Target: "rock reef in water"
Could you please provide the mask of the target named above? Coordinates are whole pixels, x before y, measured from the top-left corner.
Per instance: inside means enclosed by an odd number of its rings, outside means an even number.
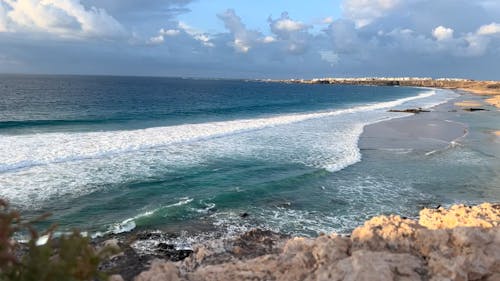
[[[454,206],[447,210],[443,208],[422,210],[418,221],[393,215],[375,217],[353,231],[351,236],[329,235],[322,235],[316,238],[287,238],[268,231],[254,230],[234,239],[227,240],[221,239],[195,247],[193,254],[185,260],[174,263],[158,260],[154,262],[149,270],[143,272],[135,278],[136,281],[171,280],[320,280],[479,280],[500,281],[500,206],[486,203],[473,207],[461,205]]]
[[[411,109],[406,109],[402,110],[394,109],[388,110],[388,112],[408,113],[412,113],[417,114],[424,112],[429,112],[431,111],[420,108],[409,108]]]

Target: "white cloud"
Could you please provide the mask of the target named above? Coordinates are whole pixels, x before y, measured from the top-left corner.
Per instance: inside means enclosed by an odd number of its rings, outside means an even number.
[[[306,31],[311,27],[306,25],[299,21],[295,21],[290,18],[287,12],[283,12],[280,18],[274,20],[270,17],[268,20],[272,32],[284,38],[289,37],[290,34]]]
[[[269,43],[276,42],[276,38],[275,38],[272,36],[266,36],[260,40],[264,43]]]
[[[213,48],[215,45],[212,41],[211,43],[211,38],[209,34],[200,31],[188,25],[187,23],[180,21],[178,24],[179,29],[183,30],[185,32],[191,36],[196,40],[202,43],[204,46]]]
[[[189,0],[149,0],[145,1],[127,0],[0,0],[0,32],[19,32],[20,34],[0,34],[0,54],[21,64],[5,64],[6,59],[0,58],[0,71],[61,72],[71,69],[79,73],[84,65],[88,72],[127,73],[132,74],[222,76],[241,77],[270,76],[279,77],[335,75],[395,75],[462,76],[475,78],[499,76],[494,64],[500,59],[499,17],[498,0],[488,0],[488,6],[480,5],[487,0],[343,0],[344,13],[338,18],[319,18],[300,21],[285,13],[276,18],[268,18],[268,28],[256,30],[249,26],[233,11],[227,11],[217,16],[224,22],[225,30],[207,33],[202,24],[194,28],[176,18],[181,13],[187,13]],[[116,20],[131,31],[126,40],[54,40],[56,36],[86,38],[100,34],[95,30],[107,30],[109,26],[104,19],[98,24],[96,18]],[[14,4],[23,2],[28,8],[18,6],[14,19],[8,15]],[[72,11],[77,10],[87,15],[88,28],[84,28],[85,17]],[[90,8],[93,4],[106,10]],[[67,63],[78,60],[82,65]],[[467,12],[467,21],[462,20]],[[35,37],[30,32],[41,34]]]
[[[482,35],[487,35],[500,34],[500,24],[498,23],[490,23],[492,24],[484,25],[482,26],[478,29],[477,34]]]
[[[259,32],[247,29],[243,23],[240,17],[236,14],[234,10],[229,9],[222,13],[217,15],[219,19],[220,19],[224,22],[224,26],[229,30],[234,39],[231,45],[233,46],[235,50],[239,52],[246,53],[255,45],[262,40],[262,34]]]
[[[163,43],[165,41],[164,36],[160,34],[161,35],[155,36],[150,38],[148,42],[149,44],[153,44],[154,45]]]
[[[300,22],[292,20],[289,16],[287,12],[282,13],[280,18],[276,19],[269,18],[268,20],[270,27],[272,33],[275,34],[277,39],[285,44],[285,48],[289,53],[297,55],[301,55],[305,52],[309,45],[312,35],[308,31],[311,27]]]
[[[439,41],[443,41],[448,40],[453,38],[453,36],[454,30],[450,28],[447,28],[443,26],[439,26],[432,30],[432,32],[433,36]]]
[[[288,31],[288,32],[299,31],[305,28],[307,26],[303,24],[304,23],[298,21],[294,21],[290,19],[286,18],[282,19],[281,19],[275,22],[275,28],[279,30]]]
[[[94,7],[87,9],[77,0],[0,0],[0,3],[4,3],[3,7],[7,16],[4,20],[4,31],[16,32],[20,31],[29,32],[43,32],[52,34],[63,37],[81,38],[82,37],[114,37],[124,35],[124,30],[120,23],[107,13],[105,10]],[[2,12],[0,10],[0,18]]]
[[[398,7],[401,2],[400,0],[345,0],[342,5],[345,17],[351,19],[355,22],[357,28],[360,28],[370,24],[376,19],[383,17],[386,13],[393,10]]]
[[[159,34],[169,36],[176,36],[180,34],[180,30],[176,29],[168,29],[166,30],[162,28],[161,30],[160,28]]]
[[[165,42],[165,36],[174,37],[174,36],[178,36],[181,32],[180,30],[176,29],[166,29],[162,28],[158,31],[158,35],[150,38],[149,39],[146,43],[152,45],[157,45],[162,43]]]
[[[235,49],[241,52],[246,53],[250,50],[250,45],[243,41],[244,40],[239,39],[235,39],[234,41],[234,45]]]

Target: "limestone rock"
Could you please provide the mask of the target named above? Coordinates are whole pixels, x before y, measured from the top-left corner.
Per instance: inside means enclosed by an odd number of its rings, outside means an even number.
[[[353,247],[355,249],[360,249],[364,248],[376,251],[381,251],[388,250],[396,252],[409,252],[415,231],[415,230],[421,227],[416,222],[408,219],[404,219],[399,216],[392,215],[387,217],[383,216],[375,217],[365,223],[364,226],[356,228],[352,233]]]
[[[178,280],[196,281],[201,280],[281,280],[285,281],[314,280],[458,280],[481,280],[496,281],[500,280],[500,209],[498,205],[484,204],[473,207],[458,205],[447,210],[443,208],[421,210],[419,222],[397,216],[381,216],[373,218],[354,230],[351,237],[335,235],[321,235],[316,238],[295,237],[288,240],[283,236],[267,231],[255,230],[234,239],[222,239],[198,246],[190,257],[181,262],[176,263],[157,261],[152,264],[151,269],[140,274],[135,281]]]
[[[134,281],[180,281],[178,268],[171,262],[167,262],[160,260],[154,260],[149,270],[143,272],[134,279]]]
[[[500,222],[500,204],[493,205],[489,203],[485,203],[476,206],[454,205],[448,210],[441,207],[437,209],[423,209],[420,213],[419,220],[419,224],[430,229],[452,228],[460,226],[471,227],[482,227],[486,228],[498,226]]]
[[[352,256],[342,260],[333,266],[328,270],[323,270],[316,280],[369,280],[374,281],[397,280],[421,280],[427,273],[423,267],[423,260],[415,256],[408,254],[399,254],[383,252],[376,252],[363,250],[353,252]]]

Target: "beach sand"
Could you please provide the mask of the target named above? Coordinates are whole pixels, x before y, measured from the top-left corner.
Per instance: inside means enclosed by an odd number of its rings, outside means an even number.
[[[478,101],[466,100],[459,102],[455,102],[454,104],[455,106],[464,107],[479,107],[483,105],[484,104]]]
[[[433,108],[431,112],[412,115],[407,117],[392,119],[367,126],[364,131],[360,139],[359,144],[360,149],[364,150],[369,149],[408,149],[419,150],[425,153],[429,153],[439,149],[443,149],[451,145],[453,141],[458,139],[467,134],[467,125],[449,120],[452,115],[457,113],[452,112],[454,108],[453,101],[447,103]]]
[[[493,105],[498,108],[500,108],[500,95],[494,95],[493,97],[486,99],[486,103],[487,102],[492,105]]]
[[[476,84],[472,83],[466,87],[459,89],[476,95],[483,96],[487,96],[485,101],[490,104],[500,109],[500,83],[492,81],[488,82],[484,81],[485,82],[477,82]]]
[[[431,112],[411,115],[407,117],[392,119],[367,126],[364,131],[360,139],[359,144],[360,149],[411,149],[422,150],[424,154],[445,148],[453,144],[452,142],[467,134],[469,125],[449,120],[455,120],[458,115],[466,116],[471,113],[465,113],[464,108],[481,108],[488,109],[486,102],[500,108],[500,95],[491,95],[491,93],[475,93],[467,89],[456,92],[461,95],[455,99],[431,109]],[[484,133],[500,137],[500,128],[494,124],[488,124],[484,129]],[[490,112],[479,112],[471,114],[482,114],[495,115],[496,111],[490,109]],[[491,96],[484,101],[484,95]]]
[[[486,96],[485,102],[498,108],[500,108],[500,95],[496,93],[486,92],[480,91],[476,91],[472,89],[464,89],[462,90],[470,92],[476,95],[483,96],[483,97]],[[471,105],[462,105],[465,106],[473,106]]]

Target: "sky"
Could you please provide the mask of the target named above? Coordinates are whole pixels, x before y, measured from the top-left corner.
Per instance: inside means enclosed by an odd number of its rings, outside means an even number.
[[[0,73],[79,74],[161,76],[223,78],[288,78],[394,76],[447,77],[500,80],[500,0],[310,0],[306,1],[260,0],[34,0],[0,0]]]

